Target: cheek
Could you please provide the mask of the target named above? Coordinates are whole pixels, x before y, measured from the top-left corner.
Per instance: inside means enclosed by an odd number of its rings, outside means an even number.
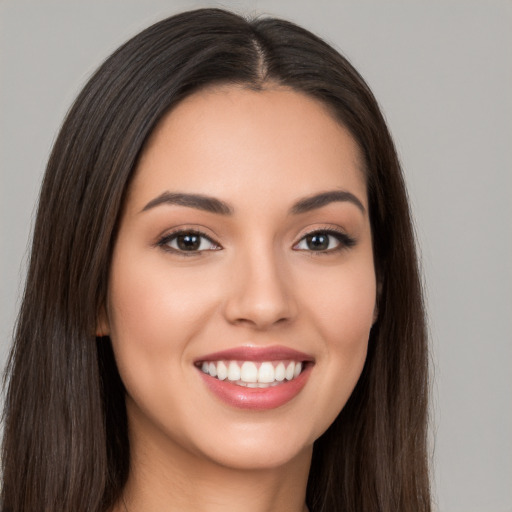
[[[166,358],[166,332],[170,332],[163,321],[155,321],[162,317],[162,312],[166,310],[166,305],[158,290],[155,290],[152,277],[140,275],[134,268],[126,262],[117,260],[112,267],[113,271],[110,279],[108,303],[108,312],[110,327],[110,335],[117,365],[120,375],[129,395],[142,384],[142,388],[151,386],[152,379],[157,377],[158,369],[151,361]]]
[[[142,265],[137,263],[137,258],[132,258],[125,252],[122,258],[114,260],[109,288],[108,312],[111,335],[119,365],[123,364],[123,359],[130,357],[136,358],[143,355],[145,359],[159,360],[180,354],[186,349],[187,343],[201,327],[211,315],[218,300],[219,287],[215,285],[216,279],[198,279],[179,269],[170,269],[161,258],[154,258]],[[139,369],[143,362],[142,358],[138,364]]]
[[[319,435],[331,424],[345,405],[359,378],[366,359],[369,334],[373,323],[376,295],[376,282],[372,264],[341,270],[339,276],[331,276],[312,290],[308,298],[310,307],[311,320],[324,341],[319,359],[320,378],[315,383],[314,393],[318,398],[315,403],[317,417],[321,419],[318,430],[314,432]]]
[[[370,329],[373,323],[376,301],[376,282],[372,260],[365,265],[358,265],[351,268],[341,269],[338,276],[334,273],[326,276],[317,286],[311,288],[308,300],[315,316],[315,322],[328,342],[329,350],[359,351],[362,345],[366,345]]]
[[[164,403],[174,409],[180,409],[180,397],[173,394],[172,390],[182,385],[183,368],[186,364],[190,343],[210,317],[215,300],[213,285],[208,290],[201,281],[178,269],[171,269],[159,258],[149,258],[142,266],[138,257],[131,258],[129,251],[125,251],[122,255],[113,261],[112,272],[109,285],[108,310],[111,340],[118,369],[132,405],[132,413],[139,408],[144,411],[143,415],[150,417],[158,424],[159,416],[155,411],[161,411]]]

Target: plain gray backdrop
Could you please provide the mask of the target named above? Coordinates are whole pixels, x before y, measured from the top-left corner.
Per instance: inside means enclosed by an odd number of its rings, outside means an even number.
[[[437,510],[444,512],[512,512],[512,225],[511,221],[512,165],[512,1],[331,1],[323,0],[239,1],[89,0],[80,2],[71,0],[0,0],[0,363],[5,362],[22,287],[36,200],[47,157],[65,112],[91,72],[122,42],[153,22],[182,10],[212,5],[228,7],[247,14],[270,14],[290,19],[321,35],[347,56],[366,79],[380,103],[396,142],[406,177],[415,218],[426,284],[433,363],[432,441],[434,490]]]

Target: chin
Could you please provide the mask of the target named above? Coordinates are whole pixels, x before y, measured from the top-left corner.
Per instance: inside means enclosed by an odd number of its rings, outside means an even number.
[[[228,451],[225,450],[220,453],[210,453],[210,460],[223,467],[241,471],[248,471],[269,470],[282,468],[292,463],[297,460],[311,457],[313,445],[291,446],[270,446],[270,447],[260,440],[259,444],[255,443],[231,446]]]

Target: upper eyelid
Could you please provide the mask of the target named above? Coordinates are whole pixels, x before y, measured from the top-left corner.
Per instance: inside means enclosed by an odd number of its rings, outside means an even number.
[[[216,241],[213,239],[215,238],[210,235],[200,230],[196,229],[176,229],[178,230],[168,232],[168,233],[162,236],[162,238],[170,237],[174,237],[179,235],[182,234],[193,234],[201,236],[210,240],[211,241]]]
[[[319,233],[335,233],[347,237],[352,238],[346,230],[338,226],[332,225],[323,225],[325,226],[316,227],[308,229],[300,234],[297,239],[297,242],[301,240],[305,237],[312,234]]]
[[[200,227],[199,228],[195,227],[180,226],[166,231],[162,234],[157,237],[157,242],[158,242],[164,239],[168,239],[179,235],[185,233],[191,233],[199,235],[206,238],[211,241],[219,245],[221,244],[217,240],[218,236],[215,234],[211,234],[206,232],[206,228]]]

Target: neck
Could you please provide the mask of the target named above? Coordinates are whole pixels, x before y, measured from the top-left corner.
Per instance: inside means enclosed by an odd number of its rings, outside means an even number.
[[[194,455],[174,445],[163,450],[162,445],[153,439],[148,442],[130,438],[131,463],[129,479],[123,493],[123,501],[115,508],[115,512],[224,512],[228,510],[244,510],[244,512],[275,512],[285,510],[291,512],[308,512],[305,503],[305,496],[312,451],[310,447],[303,450],[292,460],[278,467],[257,469],[244,469],[224,467],[212,461],[200,460]]]

